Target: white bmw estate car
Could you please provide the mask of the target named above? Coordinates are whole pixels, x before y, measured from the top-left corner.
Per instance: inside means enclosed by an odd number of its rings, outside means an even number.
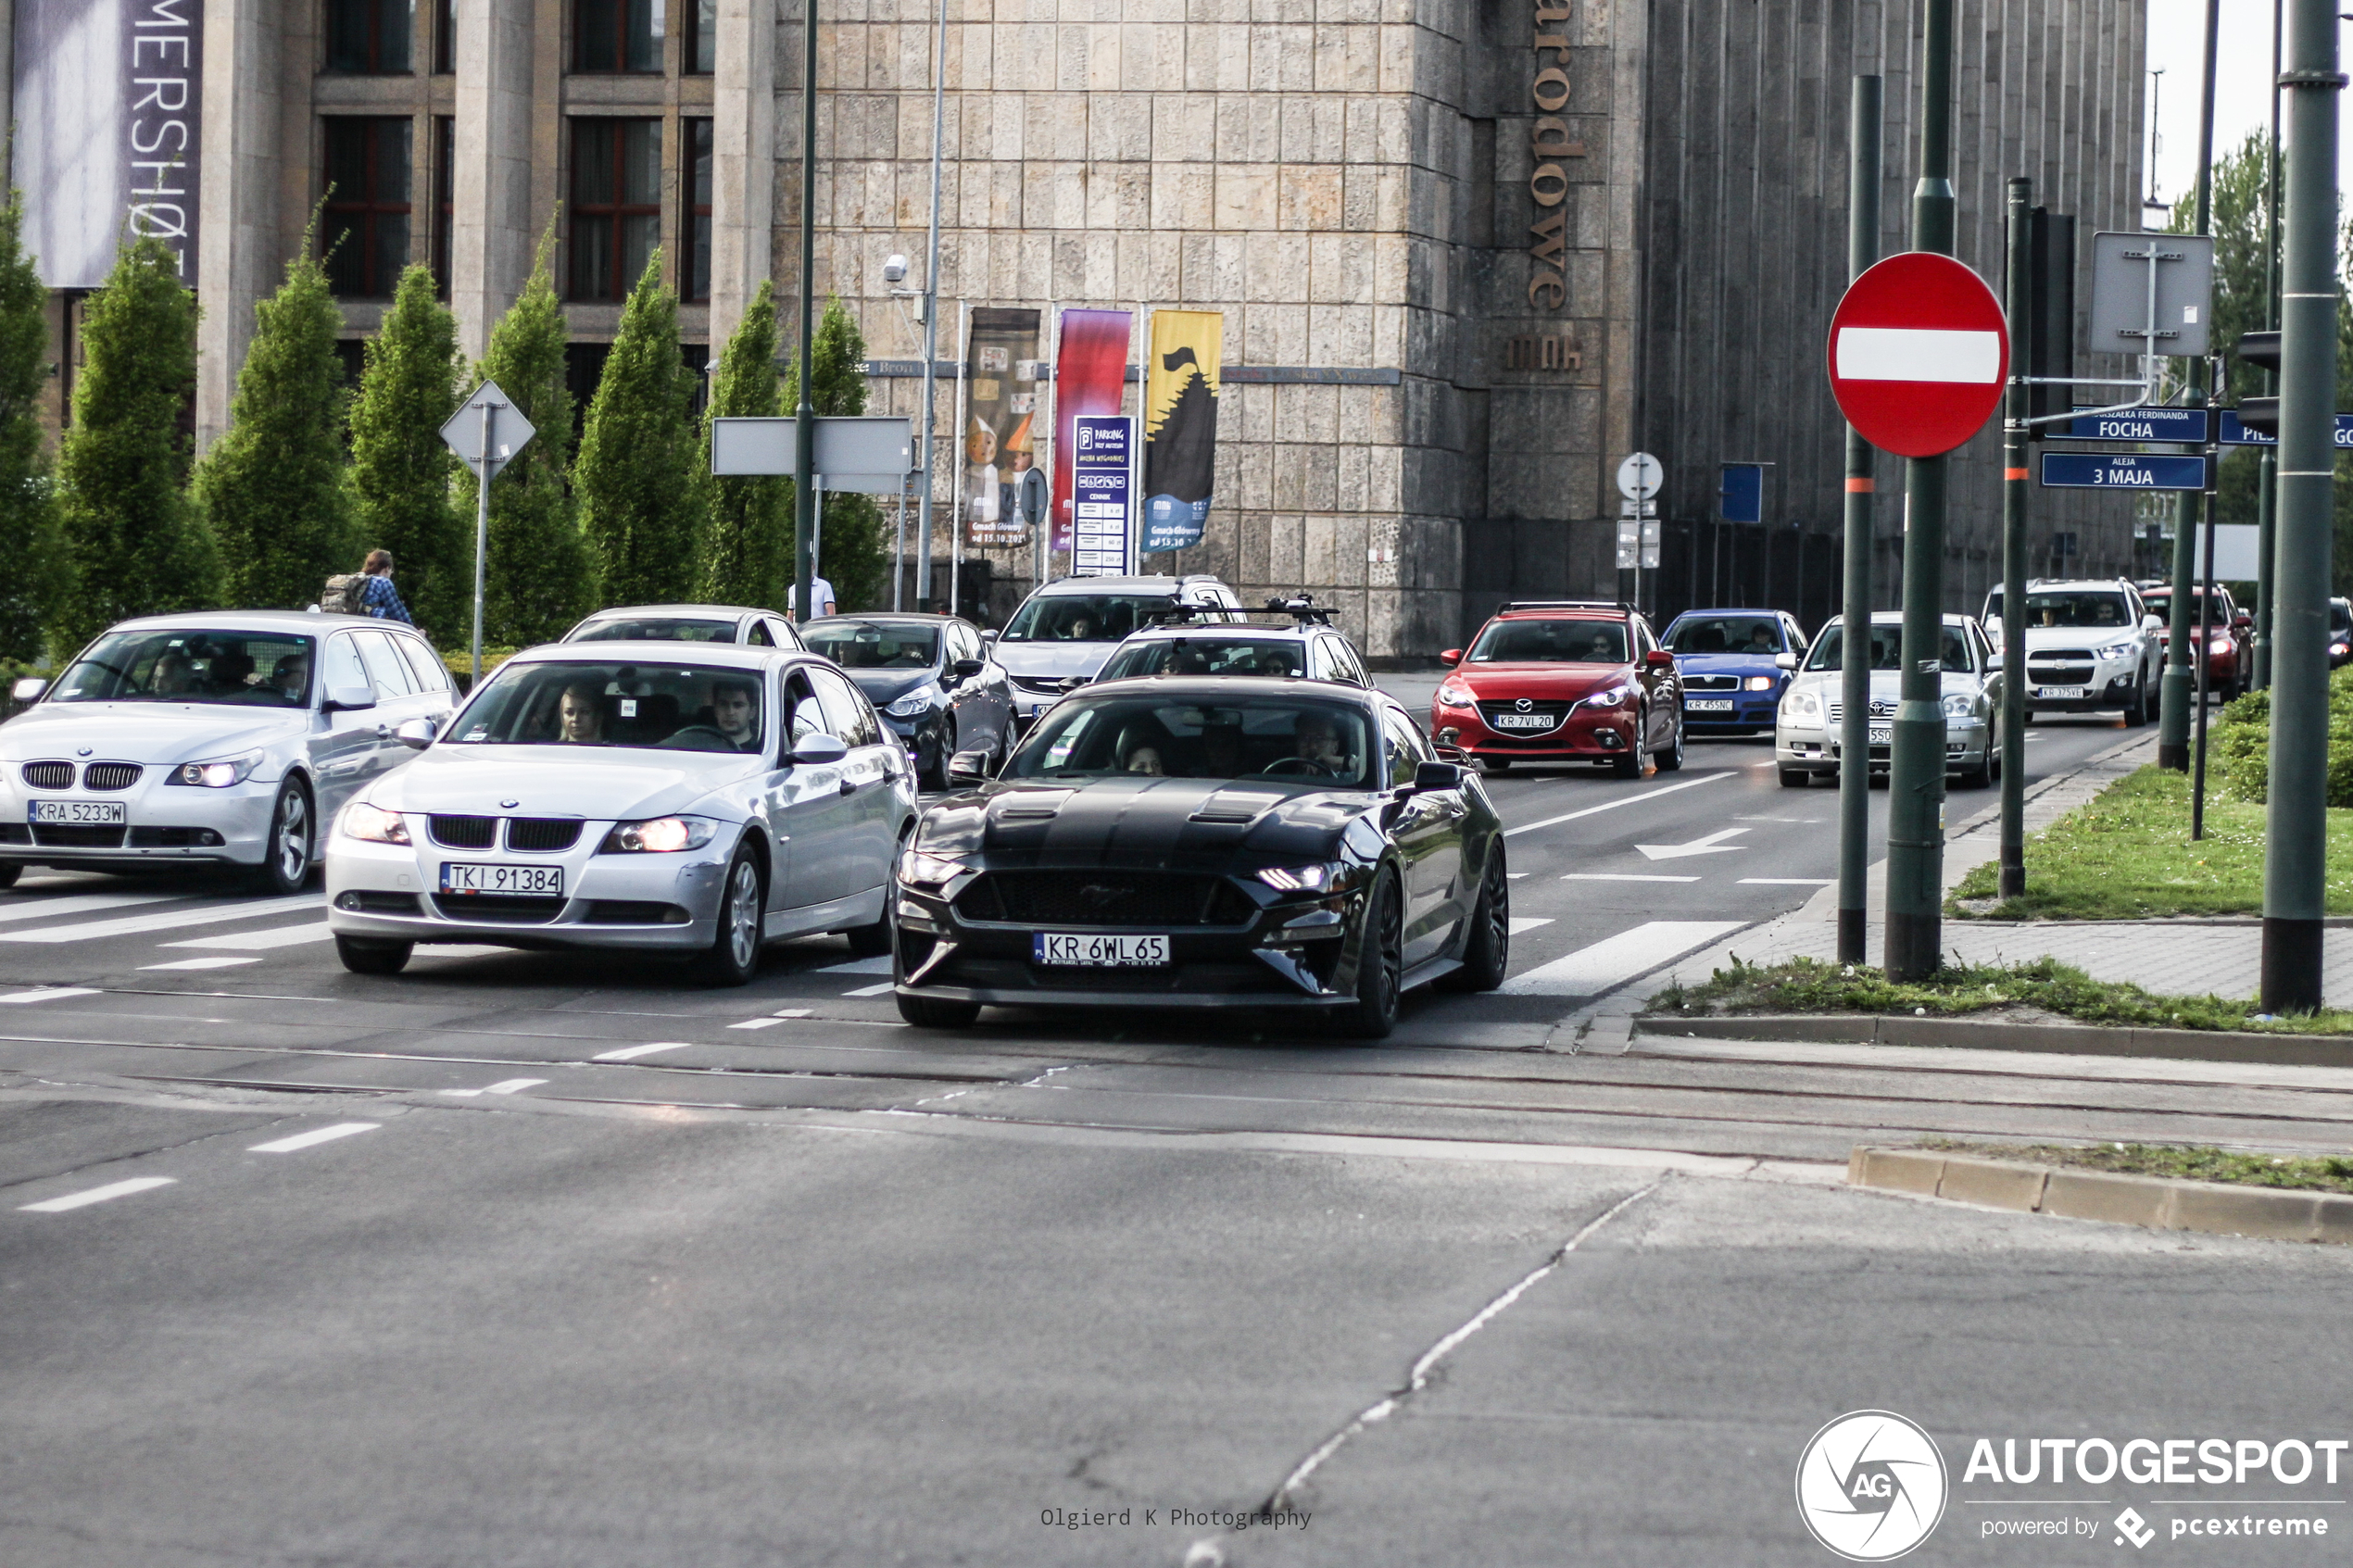
[[[419,943],[486,943],[523,948],[623,948],[692,958],[709,983],[736,985],[750,979],[767,939],[842,931],[863,956],[891,949],[891,867],[917,807],[912,766],[857,687],[832,663],[805,652],[742,646],[588,643],[543,646],[502,664],[444,727],[412,723],[399,734],[414,759],[369,786],[338,817],[324,856],[330,922],[344,965],[359,973],[397,973]]]
[[[283,612],[205,612],[125,621],[99,636],[49,686],[35,678],[19,682],[15,696],[34,705],[0,727],[0,888],[15,883],[24,866],[125,868],[203,862],[243,868],[262,889],[286,894],[301,888],[314,861],[321,822],[411,752],[393,737],[397,725],[446,718],[453,705],[449,676],[433,649],[407,626],[371,618]]]
[[[1982,628],[1970,617],[1948,614],[1942,618],[1941,687],[1946,731],[1946,767],[1965,788],[1989,787],[1998,778],[2001,759],[1998,717],[2002,696],[2002,671]],[[1835,618],[1821,630],[1780,702],[1776,729],[1776,757],[1782,785],[1804,788],[1816,774],[1836,776],[1841,760],[1844,644],[1843,618]],[[1869,765],[1875,775],[1889,771],[1892,725],[1900,698],[1902,615],[1891,611],[1875,613],[1870,621],[1871,658]]]

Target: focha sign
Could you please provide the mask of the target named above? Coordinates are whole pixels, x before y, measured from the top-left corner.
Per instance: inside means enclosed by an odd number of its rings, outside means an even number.
[[[1561,160],[1587,157],[1585,144],[1571,138],[1562,113],[1570,100],[1568,19],[1571,0],[1535,0],[1534,65],[1530,96],[1537,113],[1531,127],[1532,165],[1529,190],[1540,210],[1529,249],[1534,264],[1529,286],[1529,303],[1542,309],[1560,309],[1566,304],[1564,202],[1570,184]]]

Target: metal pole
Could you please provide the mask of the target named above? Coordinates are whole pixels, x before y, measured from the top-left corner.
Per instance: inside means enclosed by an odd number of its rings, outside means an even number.
[[[1875,480],[1874,452],[1869,443],[1849,425],[1845,439],[1843,709],[1841,739],[1838,959],[1843,964],[1867,962],[1869,753],[1869,749],[1870,578]],[[1884,79],[1876,75],[1856,75],[1852,83],[1850,120],[1849,281],[1878,260]]]
[[[966,369],[969,359],[969,301],[959,300],[958,358],[956,362],[955,400],[957,432],[950,449],[958,455],[951,460],[950,530],[951,546],[957,561],[961,564],[963,546],[968,526],[963,501],[963,487],[967,466],[963,457],[963,432],[968,416]]]
[[[472,637],[472,669],[469,690],[479,684],[482,668],[483,626],[486,559],[487,491],[493,470],[492,441],[494,404],[485,399],[482,405],[482,428],[479,458],[476,464],[477,483],[477,533],[474,573]]]
[[[1918,980],[1933,973],[1941,962],[1942,859],[1946,728],[1942,701],[1942,601],[1949,456],[1906,460],[1901,697],[1892,729],[1884,967],[1891,979]],[[1913,249],[1952,255],[1957,205],[1951,180],[1952,83],[1957,0],[1926,0],[1921,97],[1921,168],[1913,200]]]
[[[946,0],[939,0],[936,23],[934,74],[935,92],[930,198],[924,309],[923,370],[924,427],[922,440],[923,489],[920,503],[920,553],[916,570],[916,594],[919,610],[925,608],[929,597],[931,559],[934,546],[932,463],[934,451],[936,324],[938,300],[939,238],[944,104]]]
[[[2210,425],[2206,487],[2201,493],[2204,569],[2201,574],[2198,604],[2196,720],[2191,839],[2195,842],[2203,838],[2203,809],[2208,746],[2211,648],[2211,608],[2214,602],[2214,558],[2216,518],[2214,500],[2214,464]]]
[[[1998,724],[2001,746],[1999,893],[2007,900],[2025,892],[2023,861],[2024,711],[2026,668],[2024,617],[2029,483],[2031,395],[2025,382],[2032,363],[2032,180],[2014,177],[2008,183],[2007,313],[2010,326],[2012,379],[2007,392],[2003,550],[2003,690]]]
[[[814,543],[814,413],[811,391],[813,365],[813,207],[815,196],[816,77],[818,61],[817,0],[800,0],[804,7],[804,43],[800,174],[799,277],[799,367],[796,417],[796,462],[793,603],[797,623],[804,624],[811,617],[810,587]]]
[[[2268,445],[2260,452],[2259,483],[2259,570],[2253,646],[2253,686],[2267,690],[2271,679],[2273,599],[2275,595],[2274,553],[2275,549],[2277,450]],[[2282,0],[2274,0],[2273,83],[2270,142],[2267,153],[2265,273],[2265,328],[2279,331],[2280,144],[2280,95],[2277,85],[2282,57]],[[2278,394],[2278,377],[2267,375],[2270,393]]]
[[[2322,920],[2325,910],[2328,695],[2327,640],[2331,567],[2338,282],[2335,270],[2338,99],[2347,79],[2339,72],[2335,6],[2330,0],[2292,0],[2288,68],[2278,80],[2288,94],[2288,139],[2296,151],[2286,166],[2277,531],[2276,608],[2260,994],[2264,1011],[2311,1011],[2322,1002]]]
[[[2192,698],[2202,700],[2202,683],[2193,670],[2190,656],[2192,597],[2196,577],[2196,542],[2201,501],[2195,493],[2184,493],[2178,501],[2167,667],[2164,679],[2158,762],[2162,767],[2186,771],[2191,765]],[[2210,233],[2212,144],[2219,30],[2220,0],[2208,0],[2204,53],[2201,124],[2196,204],[2196,233]],[[2211,401],[2210,361],[2202,359],[2190,368],[2195,381],[2184,402],[2202,408]],[[2205,661],[2201,642],[2196,669],[2202,672]],[[2153,338],[2148,345],[2153,353],[2158,345]],[[2151,262],[2153,290],[2156,264]]]

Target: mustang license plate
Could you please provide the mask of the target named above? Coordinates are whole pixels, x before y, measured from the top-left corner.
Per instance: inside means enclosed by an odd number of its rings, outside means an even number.
[[[1033,933],[1033,961],[1038,964],[1069,967],[1165,967],[1169,962],[1167,936]]]
[[[2042,686],[2036,688],[2034,694],[2037,698],[2048,700],[2071,700],[2084,698],[2088,694],[2088,688],[2082,686]]]
[[[1491,722],[1492,727],[1498,730],[1541,731],[1556,727],[1557,720],[1551,715],[1539,713],[1506,713],[1496,716]]]
[[[1892,725],[1873,723],[1869,726],[1868,744],[1877,746],[1892,745]]]
[[[125,804],[120,801],[36,800],[30,804],[29,822],[37,824],[86,825],[124,825],[127,821]]]
[[[1727,698],[1687,698],[1685,703],[1686,710],[1695,712],[1731,712],[1734,708],[1734,699]]]
[[[515,866],[479,864],[444,863],[441,869],[440,891],[446,894],[479,894],[561,897],[563,890],[563,872],[560,866]]]

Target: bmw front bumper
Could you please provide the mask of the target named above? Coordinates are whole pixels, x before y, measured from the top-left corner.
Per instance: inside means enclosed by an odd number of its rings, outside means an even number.
[[[268,832],[281,780],[252,780],[218,789],[165,784],[169,767],[145,766],[138,782],[123,791],[95,791],[79,786],[61,790],[36,790],[22,783],[19,763],[9,762],[0,782],[0,863],[60,867],[101,865],[113,867],[198,863],[258,866],[265,858]],[[120,825],[57,825],[34,823],[30,819],[34,801],[114,802],[122,806],[125,822]]]

